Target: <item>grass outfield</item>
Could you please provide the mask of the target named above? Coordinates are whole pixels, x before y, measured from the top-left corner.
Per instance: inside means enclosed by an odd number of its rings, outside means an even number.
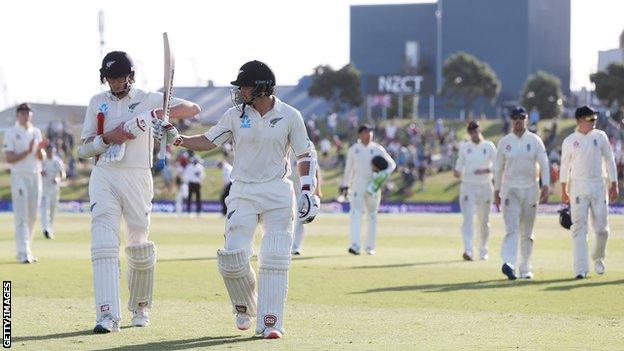
[[[216,267],[215,252],[222,244],[223,220],[213,215],[198,219],[154,215],[151,239],[156,242],[159,260],[157,264],[155,299],[151,326],[142,329],[129,327],[130,313],[123,309],[122,332],[108,335],[91,335],[94,320],[89,243],[89,217],[84,215],[60,214],[56,226],[57,240],[46,241],[37,233],[33,249],[40,261],[32,266],[13,263],[14,247],[11,215],[2,214],[0,232],[0,278],[13,282],[13,348],[17,350],[191,350],[201,349],[228,350],[502,350],[512,349],[593,350],[621,350],[624,346],[624,240],[620,229],[624,227],[624,216],[611,217],[611,226],[615,230],[610,240],[606,274],[579,281],[571,279],[571,242],[568,232],[560,228],[553,216],[538,216],[534,260],[536,280],[511,282],[503,279],[498,254],[501,239],[502,220],[499,214],[492,217],[491,261],[465,262],[461,260],[460,215],[381,215],[379,221],[378,252],[377,256],[351,256],[346,254],[348,219],[345,215],[321,215],[308,229],[303,256],[293,259],[287,308],[285,339],[265,340],[252,338],[252,332],[240,332],[235,329],[224,285]],[[127,290],[122,281],[123,305],[127,300]]]

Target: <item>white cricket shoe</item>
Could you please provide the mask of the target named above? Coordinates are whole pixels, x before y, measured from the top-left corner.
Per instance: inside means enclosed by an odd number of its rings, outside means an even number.
[[[369,248],[367,247],[365,251],[366,251],[366,255],[374,255],[376,254],[376,250],[371,248]]]
[[[118,332],[120,331],[120,327],[118,322],[113,319],[110,315],[107,315],[102,318],[102,320],[97,323],[93,330],[94,334],[101,334],[114,332]]]
[[[135,327],[146,327],[150,324],[149,309],[146,307],[139,307],[137,310],[133,311],[132,324]]]
[[[594,264],[595,272],[600,275],[601,275],[605,273],[605,264],[603,260],[601,259],[595,261],[595,266]]]
[[[242,331],[247,330],[251,327],[251,318],[248,314],[244,313],[237,313],[236,318],[236,327],[240,330]]]
[[[521,278],[525,279],[529,279],[530,280],[534,278],[534,273],[532,272],[521,273]]]
[[[277,329],[272,327],[269,327],[265,328],[262,334],[262,337],[265,339],[278,339],[283,337],[283,334]]]

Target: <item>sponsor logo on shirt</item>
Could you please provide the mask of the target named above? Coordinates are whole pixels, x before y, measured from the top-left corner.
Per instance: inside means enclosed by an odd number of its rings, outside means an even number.
[[[101,112],[105,114],[106,115],[108,111],[108,105],[106,103],[102,103],[99,109],[100,111]]]
[[[505,148],[506,152],[510,152],[512,148],[510,144],[507,144]]]
[[[274,118],[269,121],[270,127],[274,127],[276,123],[283,119],[284,118]]]
[[[526,149],[527,147],[527,152],[530,152],[531,150],[531,145],[529,144],[527,144]]]
[[[596,148],[598,145],[598,143],[596,139],[593,139],[593,143]]]
[[[251,128],[251,121],[248,115],[246,114],[244,114],[241,119],[241,123],[240,128]]]
[[[139,102],[131,104],[128,107],[129,114],[130,113],[134,113],[135,108],[141,103]]]
[[[483,149],[483,154],[486,155],[486,149]]]
[[[573,146],[574,148],[578,148],[580,147],[580,143],[578,141],[574,141]]]
[[[472,149],[470,148],[469,149],[468,147],[467,152],[469,155],[472,151]]]

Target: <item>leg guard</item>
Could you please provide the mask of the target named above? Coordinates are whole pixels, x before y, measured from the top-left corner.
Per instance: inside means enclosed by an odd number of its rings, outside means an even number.
[[[290,250],[292,243],[292,237],[289,231],[276,231],[267,233],[263,236],[259,259],[259,272],[258,305],[257,333],[262,333],[266,327],[270,327],[275,328],[283,333],[284,331],[283,327],[284,309],[288,287],[288,273],[290,262]]]
[[[246,249],[231,250],[233,251],[221,250],[217,251],[219,270],[222,276],[230,297],[233,307],[233,313],[245,313],[255,318],[257,311],[256,277],[249,261],[249,257]]]
[[[118,323],[121,319],[120,306],[119,277],[120,273],[119,262],[119,240],[117,231],[105,224],[96,222],[92,224],[92,240],[91,249],[96,310],[96,323],[101,322],[105,317],[109,317]]]
[[[156,250],[153,242],[147,242],[142,244],[133,246],[127,246],[125,250],[128,263],[128,268],[127,277],[130,296],[129,294],[128,308],[131,312],[137,310],[141,307],[152,307],[154,279],[154,268],[156,260]]]

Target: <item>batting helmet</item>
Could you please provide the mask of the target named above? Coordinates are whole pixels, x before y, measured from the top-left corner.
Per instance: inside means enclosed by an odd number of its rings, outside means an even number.
[[[100,80],[103,85],[105,77],[115,78],[131,76],[130,79],[134,81],[134,77],[135,67],[133,61],[127,53],[120,51],[112,51],[107,54],[102,61],[102,64],[100,70]]]
[[[382,171],[387,169],[389,165],[387,160],[383,157],[378,155],[372,158],[372,162],[373,170],[376,171]]]
[[[559,215],[559,222],[562,227],[566,229],[570,229],[572,225],[572,222],[570,212],[570,208],[571,207],[567,206],[558,211]]]

